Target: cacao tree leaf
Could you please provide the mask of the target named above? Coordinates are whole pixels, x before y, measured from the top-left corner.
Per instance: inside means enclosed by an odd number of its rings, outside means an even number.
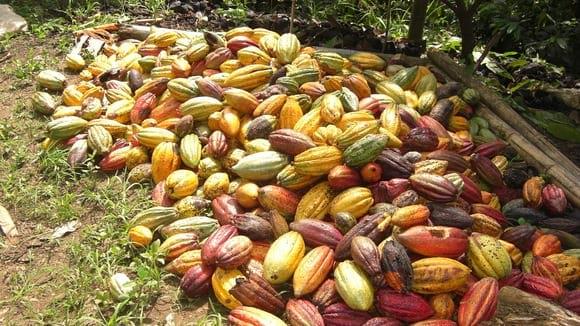
[[[544,129],[553,136],[559,139],[580,143],[580,130],[566,115],[561,112],[554,112],[542,110],[531,110],[523,114],[524,116],[531,120],[535,124]]]
[[[510,80],[514,80],[513,76],[506,70],[494,62],[489,62],[484,66],[487,68],[495,74]]]
[[[546,130],[551,134],[557,138],[568,141],[571,141],[576,143],[580,143],[580,129],[566,124],[562,124],[557,122],[550,121],[547,125]]]

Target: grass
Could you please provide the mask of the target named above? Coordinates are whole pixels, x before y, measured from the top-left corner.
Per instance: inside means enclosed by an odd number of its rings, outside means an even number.
[[[0,293],[0,306],[9,307],[11,316],[18,316],[12,324],[70,324],[113,325],[142,324],[147,320],[151,307],[161,295],[171,294],[171,306],[190,308],[200,303],[182,301],[176,290],[175,279],[164,272],[158,263],[159,255],[154,245],[144,252],[135,250],[128,244],[126,222],[142,209],[153,205],[149,200],[151,185],[132,184],[127,181],[124,171],[114,175],[103,175],[93,163],[74,171],[67,165],[67,150],[39,151],[38,142],[42,139],[47,119],[34,113],[25,100],[10,100],[10,115],[0,120],[0,188],[2,202],[14,215],[21,231],[27,240],[38,244],[28,248],[23,244],[24,251],[18,259],[28,263],[3,263],[6,274],[6,292]],[[0,45],[15,52],[14,43],[24,40],[40,40],[46,45],[34,46],[2,68],[9,81],[1,84],[8,98],[20,93],[26,100],[35,88],[34,77],[38,71],[50,67],[56,67],[66,51],[58,51],[59,43],[64,49],[68,46],[63,40],[70,37],[68,33],[74,26],[60,26],[58,18],[41,27],[36,28],[32,19],[30,35],[26,36],[5,36],[0,41]],[[108,283],[110,276],[118,272],[126,273],[136,284],[135,290],[124,301],[118,302],[109,294]],[[81,222],[81,229],[61,239],[47,240],[53,229],[73,219]],[[207,320],[224,320],[219,312],[215,312]],[[0,250],[11,250],[5,243],[0,242]],[[49,39],[44,32],[56,36]]]

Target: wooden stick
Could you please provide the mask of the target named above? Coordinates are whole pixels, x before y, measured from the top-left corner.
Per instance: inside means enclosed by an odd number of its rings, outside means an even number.
[[[546,301],[539,297],[510,286],[506,286],[499,290],[497,311],[492,320],[480,324],[483,325],[495,325],[546,326],[569,325],[580,325],[580,317],[576,314],[552,302]]]
[[[540,133],[536,130],[523,118],[506,103],[501,98],[497,93],[491,90],[475,79],[465,73],[463,67],[454,62],[450,57],[443,53],[436,50],[430,49],[427,54],[430,60],[443,71],[453,79],[459,81],[476,90],[480,93],[483,103],[487,105],[498,117],[507,122],[517,131],[542,152],[560,165],[563,169],[576,176],[575,179],[580,182],[580,169],[564,155]]]
[[[178,30],[174,29],[161,28],[150,26],[146,26],[130,24],[119,24],[118,32],[120,39],[130,39],[145,40],[152,31],[162,31],[160,32],[169,31],[179,31],[180,33],[184,33],[194,37],[202,36],[203,32]]]
[[[505,33],[505,29],[501,29],[495,33],[485,46],[484,50],[478,59],[474,67],[474,71],[477,71],[480,66],[485,58],[488,54],[492,47],[493,47],[498,43]]]
[[[289,24],[289,33],[292,33],[293,29],[293,25],[295,17],[295,14],[296,0],[292,0],[291,5],[290,23]]]
[[[578,174],[574,175],[566,171],[559,163],[529,142],[527,138],[523,136],[508,124],[497,116],[493,111],[483,105],[478,109],[477,114],[488,121],[492,129],[498,133],[500,137],[509,142],[511,145],[526,162],[547,175],[551,177],[550,181],[563,189],[567,196],[568,200],[576,206],[580,206],[580,183],[578,179]]]

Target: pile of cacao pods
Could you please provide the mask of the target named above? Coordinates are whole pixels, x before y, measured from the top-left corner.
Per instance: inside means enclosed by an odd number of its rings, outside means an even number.
[[[233,325],[398,325],[475,325],[492,317],[496,311],[499,287],[511,285],[580,313],[580,290],[574,290],[580,279],[580,256],[577,233],[580,223],[561,189],[530,173],[515,160],[513,150],[491,132],[485,120],[473,116],[480,98],[476,91],[440,79],[426,66],[407,67],[387,62],[375,54],[358,52],[345,59],[338,54],[301,46],[295,35],[242,27],[221,34],[154,31],[143,43],[131,40],[109,45],[88,65],[80,55],[67,55],[66,67],[80,72],[80,82],[68,85],[63,74],[46,70],[37,75],[40,87],[62,93],[60,101],[48,92],[37,92],[31,102],[37,111],[51,116],[43,149],[69,148],[69,163],[73,168],[93,159],[104,172],[128,169],[130,182],[153,182],[152,200],[158,205],[142,211],[130,222],[128,236],[134,247],[145,247],[160,238],[166,271],[182,277],[180,288],[186,297],[204,297],[213,293],[222,305],[231,310],[227,320]],[[130,289],[128,277],[117,273],[112,287],[117,296]]]

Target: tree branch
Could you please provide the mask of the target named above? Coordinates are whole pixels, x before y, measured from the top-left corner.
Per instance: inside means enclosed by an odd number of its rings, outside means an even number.
[[[476,12],[478,8],[484,1],[485,0],[475,0],[471,6],[470,6],[468,10],[470,14],[472,14]]]
[[[292,0],[291,5],[290,23],[289,28],[289,33],[292,33],[294,20],[295,16],[295,12],[296,0]]]
[[[478,59],[474,67],[474,73],[478,69],[484,59],[488,54],[492,47],[496,45],[503,36],[505,33],[505,29],[501,29],[496,32],[488,42],[485,47],[484,50]]]
[[[457,6],[452,4],[449,0],[439,0],[448,7],[449,7],[456,15],[458,11],[458,7]]]
[[[455,2],[458,9],[461,10],[466,11],[467,8],[464,1],[462,0],[455,0],[457,1],[453,1]]]

